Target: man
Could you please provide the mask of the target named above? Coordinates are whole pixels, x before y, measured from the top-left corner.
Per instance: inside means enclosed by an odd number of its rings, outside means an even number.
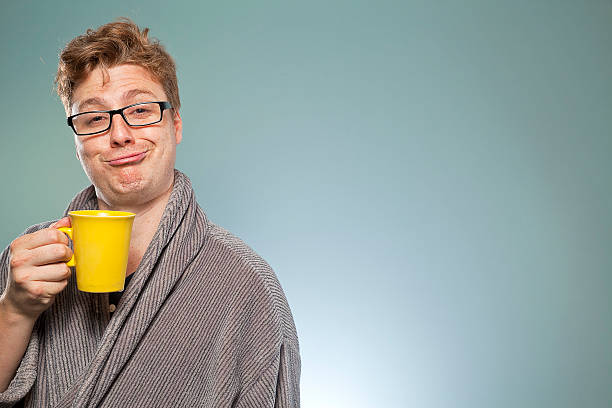
[[[208,220],[196,202],[188,177],[174,169],[177,144],[183,139],[175,65],[162,46],[128,20],[118,20],[73,39],[61,53],[56,83],[75,136],[76,154],[93,185],[78,193],[66,210],[101,209],[135,212],[127,270],[128,282],[123,295],[78,292],[72,272],[65,264],[72,254],[67,237],[56,229],[71,224],[67,218],[35,225],[11,243],[0,259],[0,408],[22,403],[27,407],[43,406],[162,407],[298,407],[300,365],[297,336],[291,314],[279,283],[268,265],[240,240]]]

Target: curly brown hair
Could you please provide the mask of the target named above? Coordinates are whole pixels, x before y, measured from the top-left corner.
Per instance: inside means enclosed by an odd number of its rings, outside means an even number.
[[[132,64],[141,66],[149,71],[152,76],[161,84],[170,102],[175,110],[180,109],[180,103],[175,63],[171,57],[157,39],[148,37],[149,28],[141,29],[128,18],[120,18],[116,21],[100,26],[96,30],[88,29],[86,33],[75,38],[69,42],[59,55],[59,65],[55,81],[57,91],[67,112],[69,112],[72,102],[73,93],[78,84],[97,68],[107,69],[122,64]]]

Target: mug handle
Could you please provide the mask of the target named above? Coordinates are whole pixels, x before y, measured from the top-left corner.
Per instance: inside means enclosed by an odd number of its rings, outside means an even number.
[[[72,228],[68,227],[59,227],[58,230],[64,232],[72,241],[73,236],[73,232]],[[65,263],[70,267],[75,266],[74,253],[73,255],[69,261]]]

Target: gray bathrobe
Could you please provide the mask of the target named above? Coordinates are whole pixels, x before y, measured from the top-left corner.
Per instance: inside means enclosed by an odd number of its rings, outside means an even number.
[[[0,395],[0,407],[9,407],[23,398],[27,407],[299,407],[300,361],[296,331],[289,307],[278,281],[268,264],[239,239],[209,221],[197,203],[189,179],[176,170],[174,188],[157,231],[111,319],[108,295],[79,292],[73,275],[66,289],[57,296],[54,305],[40,316],[36,324],[29,345],[16,374],[8,389]],[[66,210],[98,208],[94,190],[91,185],[76,196]],[[4,250],[0,259],[0,289],[4,290],[7,278],[8,251]],[[44,223],[27,229],[28,233],[51,225]]]

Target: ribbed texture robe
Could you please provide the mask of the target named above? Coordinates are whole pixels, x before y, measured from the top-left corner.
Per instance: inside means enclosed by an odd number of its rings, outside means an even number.
[[[112,317],[109,312],[108,294],[78,292],[74,275],[51,307],[38,319],[25,354],[14,378],[6,391],[0,394],[0,407],[9,407],[24,397],[27,407],[299,407],[300,356],[296,330],[288,304],[276,276],[267,263],[239,239],[209,221],[198,205],[189,178],[175,170],[174,187],[157,231]],[[76,195],[66,211],[98,208],[94,189],[92,185]],[[0,289],[5,290],[8,271],[8,249],[0,256]],[[27,233],[48,227],[51,221],[28,228]]]

